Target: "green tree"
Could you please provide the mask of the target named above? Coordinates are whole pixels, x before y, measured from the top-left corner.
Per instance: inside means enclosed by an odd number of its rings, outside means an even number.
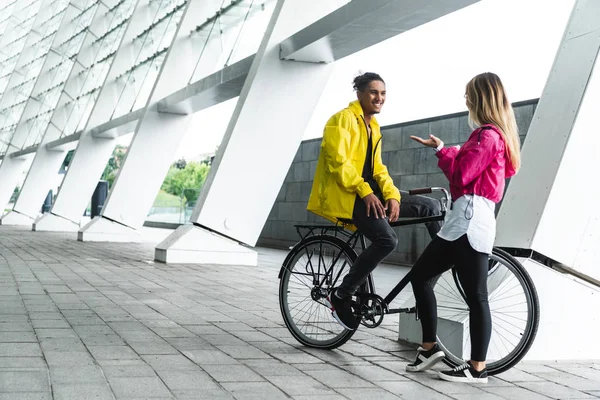
[[[66,155],[62,165],[61,164],[60,172],[65,172],[69,166],[73,158],[75,150],[69,150]]]
[[[16,186],[13,191],[13,193],[9,201],[10,203],[14,203],[15,202],[18,195],[20,191],[20,187],[18,186]]]
[[[181,170],[176,162],[171,166],[167,175],[164,181],[161,189],[168,193],[184,198],[188,203],[196,201],[210,169],[210,165],[206,162],[189,162]]]
[[[185,168],[187,164],[186,160],[182,158],[182,159],[177,160],[173,165],[179,169],[183,169]]]
[[[122,165],[128,149],[126,146],[121,145],[117,145],[114,150],[112,155],[108,162],[102,175],[100,180],[105,180],[109,182],[109,187],[112,187],[114,181]]]

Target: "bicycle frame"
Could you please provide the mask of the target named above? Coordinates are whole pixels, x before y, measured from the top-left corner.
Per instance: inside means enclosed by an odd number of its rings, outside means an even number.
[[[339,235],[343,236],[346,243],[351,249],[355,250],[360,241],[361,251],[364,251],[367,247],[364,235],[358,230],[351,233],[345,229],[352,222],[349,220],[340,220],[334,225],[295,225],[297,231],[302,241],[308,237],[320,234],[320,235],[331,234],[336,237]],[[410,195],[428,194],[437,191],[442,192],[444,196],[440,201],[441,207],[441,214],[436,216],[400,219],[390,224],[393,227],[398,227],[429,223],[444,220],[450,197],[446,189],[438,187],[415,189],[409,191]],[[405,309],[389,309],[389,305],[397,296],[409,283],[412,275],[412,270],[392,289],[384,299],[386,314],[391,313],[414,312],[415,308]],[[319,287],[324,283],[331,271],[324,271],[323,280],[318,283]],[[330,269],[331,270],[342,254],[338,253]],[[321,260],[319,260],[317,276],[321,275]],[[370,282],[372,294],[375,294],[374,282]],[[286,265],[293,252],[291,252],[286,258],[283,265]],[[312,262],[308,261],[313,274],[315,273]],[[283,266],[278,276],[280,277],[283,272]],[[309,230],[304,235],[302,229]],[[334,282],[340,277],[338,275]]]

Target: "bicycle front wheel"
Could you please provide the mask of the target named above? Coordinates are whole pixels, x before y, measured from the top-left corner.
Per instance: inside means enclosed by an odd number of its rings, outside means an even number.
[[[333,317],[326,303],[325,299],[335,287],[339,286],[343,279],[358,256],[355,251],[341,239],[328,235],[316,235],[302,241],[294,247],[281,276],[279,293],[280,307],[285,324],[290,332],[301,344],[311,347],[323,349],[333,349],[347,342],[356,331],[343,328]]]
[[[488,272],[488,296],[492,319],[492,333],[488,350],[487,365],[488,374],[493,375],[501,373],[511,368],[523,358],[533,343],[539,324],[539,301],[535,287],[528,273],[519,262],[503,250],[494,248],[490,258]],[[438,342],[446,354],[445,362],[452,367],[458,366],[470,357],[471,344],[469,328],[469,308],[466,303],[464,293],[455,271],[451,270],[443,274],[437,279],[434,289],[438,304]]]

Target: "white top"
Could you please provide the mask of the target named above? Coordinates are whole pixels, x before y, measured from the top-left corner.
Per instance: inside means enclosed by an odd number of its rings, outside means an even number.
[[[444,220],[444,224],[438,234],[439,237],[448,241],[454,241],[458,239],[466,233],[469,242],[471,246],[475,251],[491,255],[496,233],[495,203],[483,196],[466,194],[462,196],[452,204],[451,209],[448,209]],[[434,149],[436,152],[440,150],[444,147],[444,142],[440,141],[439,145]],[[460,149],[460,145],[455,147]]]
[[[454,202],[451,209],[448,209],[445,217],[444,224],[438,234],[439,237],[448,241],[453,241],[458,239],[466,233],[471,247],[478,252],[489,254],[491,253],[495,239],[496,232],[495,203],[488,199],[478,195],[471,195],[467,194],[462,196]]]

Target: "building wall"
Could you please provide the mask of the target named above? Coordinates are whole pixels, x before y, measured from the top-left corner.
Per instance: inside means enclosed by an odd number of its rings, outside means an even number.
[[[465,142],[472,130],[468,125],[467,113],[464,112],[382,127],[383,141],[383,159],[397,187],[403,190],[422,187],[437,186],[448,188],[447,180],[437,167],[437,159],[433,151],[411,140],[410,135],[425,137],[432,134],[441,138],[448,145],[461,144]],[[306,207],[319,154],[321,138],[304,141],[300,146],[261,234],[257,245],[278,248],[286,248],[296,243],[299,239],[294,224],[331,224],[330,222],[307,211]],[[387,260],[398,263],[413,263],[430,240],[424,225],[396,228],[399,239],[398,249]],[[532,119],[538,99],[513,104],[522,142]]]

